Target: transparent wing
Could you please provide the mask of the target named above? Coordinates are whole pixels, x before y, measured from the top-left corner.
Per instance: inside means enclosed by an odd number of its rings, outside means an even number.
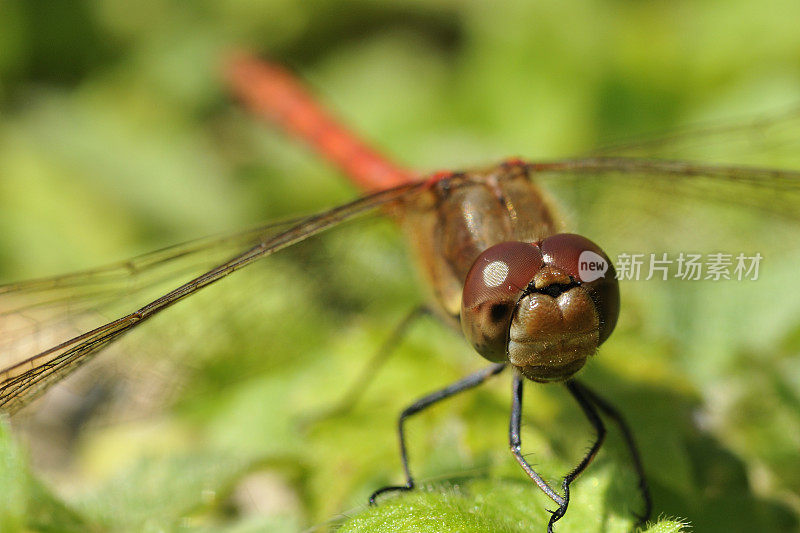
[[[171,279],[188,265],[195,268],[209,252],[215,256],[233,246],[253,243],[231,257],[125,316],[108,322],[41,351],[29,351],[0,371],[0,409],[13,413],[41,393],[49,386],[60,380],[131,329],[182,299],[265,256],[269,255],[356,216],[365,214],[380,206],[412,193],[423,184],[409,184],[368,196],[323,213],[302,219],[265,226],[226,237],[199,241],[165,249],[108,267],[62,276],[0,286],[1,320],[5,324],[25,313],[38,309],[62,309],[65,302],[81,307],[84,312],[106,297],[118,300],[120,294],[113,290],[136,274],[135,289],[140,291],[164,278]],[[53,323],[34,320],[38,327],[52,327]]]
[[[800,105],[787,109],[734,122],[713,124],[601,149],[584,158],[548,162],[532,165],[535,175],[566,205],[568,224],[616,249],[638,247],[655,251],[666,246],[735,247],[752,244],[752,240],[775,242],[800,221],[800,187],[797,180],[800,167]]]
[[[797,152],[800,130],[800,103],[783,109],[742,118],[736,121],[721,121],[697,125],[682,129],[606,146],[592,151],[588,156],[595,157],[656,157],[672,159],[690,159],[708,162],[715,161],[739,164],[786,167],[797,167],[800,157]]]
[[[534,177],[548,186],[572,210],[568,214],[576,228],[590,235],[601,234],[603,239],[618,246],[640,246],[648,241],[662,247],[667,244],[659,235],[669,236],[673,246],[697,244],[695,237],[702,235],[717,237],[716,246],[722,245],[724,237],[733,237],[740,243],[757,234],[766,232],[777,225],[800,225],[800,171],[753,167],[717,165],[668,160],[621,158],[588,158],[531,164]],[[687,234],[683,242],[675,241],[675,232],[693,230],[693,234]]]
[[[47,342],[44,335],[36,335],[44,328],[59,326],[65,330],[71,327],[85,330],[94,328],[80,324],[85,320],[102,320],[102,316],[117,311],[113,307],[123,297],[129,307],[137,302],[143,304],[157,296],[164,283],[210,269],[236,253],[296,224],[300,220],[288,220],[257,227],[236,233],[200,239],[150,252],[127,260],[92,269],[50,277],[0,285],[0,366],[8,366],[15,357],[24,338],[28,344],[27,351],[34,351],[33,342]]]

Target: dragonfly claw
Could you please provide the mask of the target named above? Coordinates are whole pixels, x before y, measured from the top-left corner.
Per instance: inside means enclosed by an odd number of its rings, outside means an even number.
[[[369,498],[369,505],[373,506],[377,505],[376,500],[378,496],[384,493],[391,492],[404,492],[412,490],[414,487],[413,483],[409,483],[405,485],[395,486],[389,486],[381,488],[372,493]]]

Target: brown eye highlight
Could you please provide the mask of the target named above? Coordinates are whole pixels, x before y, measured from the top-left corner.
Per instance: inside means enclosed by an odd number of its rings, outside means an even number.
[[[534,244],[518,242],[504,242],[491,247],[485,251],[477,258],[466,277],[462,296],[461,323],[465,336],[480,354],[490,360],[498,362],[508,360],[506,355],[510,323],[517,303],[535,274],[543,265],[543,258],[540,249]]]

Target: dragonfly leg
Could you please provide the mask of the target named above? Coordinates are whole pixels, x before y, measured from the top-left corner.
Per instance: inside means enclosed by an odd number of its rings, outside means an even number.
[[[370,505],[374,505],[377,497],[383,493],[397,491],[407,491],[413,489],[415,484],[410,472],[404,430],[404,424],[406,419],[440,401],[456,394],[478,386],[491,377],[498,374],[505,368],[506,364],[493,364],[474,373],[444,388],[429,394],[421,398],[402,411],[398,420],[398,430],[401,459],[406,478],[406,485],[388,486],[375,491],[369,498]]]
[[[637,526],[643,525],[649,518],[652,511],[652,502],[642,462],[631,429],[620,412],[606,400],[601,397],[594,391],[581,382],[573,380],[573,386],[580,388],[584,396],[596,406],[607,416],[615,422],[619,428],[622,434],[632,459],[639,481],[639,488],[644,504],[644,511],[640,514],[634,514],[638,520]]]
[[[576,399],[597,432],[597,437],[587,453],[576,467],[567,474],[562,483],[563,496],[559,495],[530,465],[522,455],[520,434],[522,399],[524,377],[517,372],[514,377],[513,384],[512,404],[509,433],[509,443],[513,455],[523,469],[539,488],[559,506],[552,514],[547,527],[548,533],[552,533],[554,524],[566,513],[570,497],[570,485],[585,469],[599,450],[605,438],[605,428],[594,406],[577,385],[571,380],[566,383],[567,388]]]
[[[363,395],[366,389],[373,379],[395,350],[405,336],[412,325],[419,319],[432,313],[430,309],[424,306],[420,306],[415,308],[404,317],[391,334],[381,345],[338,401],[329,407],[316,414],[306,417],[301,424],[304,428],[321,421],[348,413]]]

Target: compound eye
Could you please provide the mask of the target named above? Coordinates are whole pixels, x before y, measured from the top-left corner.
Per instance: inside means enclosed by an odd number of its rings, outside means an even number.
[[[508,339],[511,321],[516,306],[521,296],[544,263],[544,259],[539,247],[534,244],[519,242],[505,242],[490,247],[477,258],[467,275],[462,295],[461,318],[462,329],[467,339],[480,354],[491,361],[500,362],[507,360]]]
[[[593,274],[605,274],[611,263],[603,251],[595,243],[580,235],[566,233],[553,235],[544,239],[540,244],[542,253],[546,264],[557,267],[571,276],[577,282],[592,281],[598,277]],[[580,274],[585,274],[587,279],[583,279]]]
[[[565,233],[547,237],[540,244],[545,263],[558,268],[569,275],[584,288],[592,299],[598,312],[600,324],[598,344],[603,342],[612,332],[618,319],[620,303],[618,283],[613,265],[603,250],[593,242],[583,236]]]

